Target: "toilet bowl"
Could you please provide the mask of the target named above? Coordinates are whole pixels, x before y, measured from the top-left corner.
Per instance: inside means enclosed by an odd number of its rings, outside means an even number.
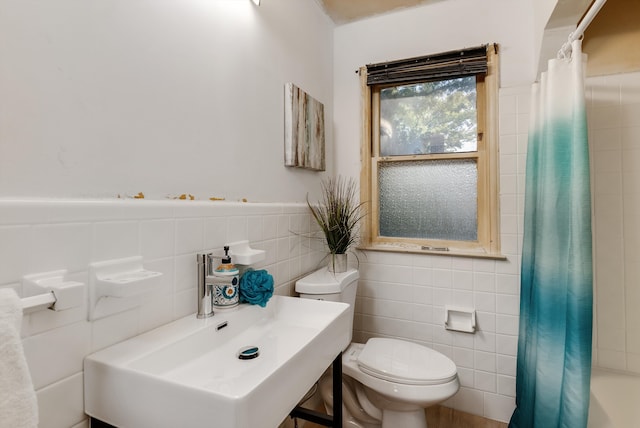
[[[389,338],[370,338],[366,344],[352,342],[343,352],[342,360],[343,372],[343,426],[353,428],[426,428],[425,408],[448,399],[459,390],[456,364],[444,355],[428,347],[404,340]],[[358,271],[352,268],[343,273],[334,273],[322,268],[296,282],[296,290],[302,298],[312,298],[320,300],[342,301],[350,304],[353,315],[358,277]],[[332,377],[329,371],[320,380],[320,391],[328,412],[332,414]]]

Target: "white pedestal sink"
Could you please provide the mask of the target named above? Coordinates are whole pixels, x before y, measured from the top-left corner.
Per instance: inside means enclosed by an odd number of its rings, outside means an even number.
[[[212,318],[197,319],[195,315],[181,319],[88,356],[84,361],[85,412],[92,417],[120,428],[170,428],[185,427],[248,428],[276,427],[288,414],[351,340],[348,304],[278,296],[273,296],[266,308],[243,304],[234,310],[218,311]],[[259,347],[259,356],[252,359],[238,359],[238,352],[247,347]]]

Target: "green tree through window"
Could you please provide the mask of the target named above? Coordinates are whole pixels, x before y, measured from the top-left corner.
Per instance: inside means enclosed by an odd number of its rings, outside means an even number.
[[[389,87],[380,90],[380,114],[381,156],[475,151],[477,146],[476,78],[469,77]]]

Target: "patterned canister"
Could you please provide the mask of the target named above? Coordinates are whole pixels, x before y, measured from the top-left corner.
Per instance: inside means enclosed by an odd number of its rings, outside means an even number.
[[[229,246],[224,246],[225,255],[222,259],[221,264],[217,267],[213,273],[212,284],[212,293],[213,306],[219,308],[227,308],[236,306],[239,302],[239,271],[237,267],[231,263],[231,258],[228,254]]]

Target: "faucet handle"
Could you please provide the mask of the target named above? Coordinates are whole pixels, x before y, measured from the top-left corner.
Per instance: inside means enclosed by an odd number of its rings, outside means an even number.
[[[213,253],[197,253],[197,263],[199,270],[204,269],[205,276],[209,276],[213,275],[214,267],[214,259],[216,258]]]
[[[212,299],[212,288],[211,284],[207,284],[207,276],[211,275],[211,253],[197,253],[197,271],[198,291],[197,289],[198,297],[198,307],[197,318],[205,318],[213,316]]]

